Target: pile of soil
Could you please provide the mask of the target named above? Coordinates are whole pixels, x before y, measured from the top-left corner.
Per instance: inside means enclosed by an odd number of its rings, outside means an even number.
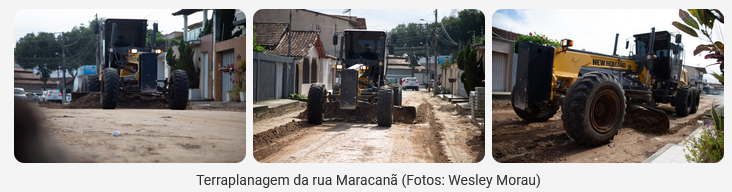
[[[494,100],[492,103],[492,110],[508,110],[512,109],[512,108],[511,104],[509,100]]]
[[[374,124],[377,123],[376,115],[378,111],[376,107],[372,106],[366,107],[357,107],[356,109],[352,110],[341,109],[337,107],[332,107],[326,106],[325,111],[326,109],[325,116],[326,121],[333,122],[341,122],[364,123]],[[423,121],[415,121],[415,119],[419,119],[420,113],[416,111],[411,110],[405,107],[393,107],[393,123],[400,123],[413,124],[419,122],[425,122]],[[308,114],[308,110],[306,109],[295,118],[302,119],[307,119]]]
[[[431,105],[424,103],[417,107],[417,117],[414,121],[414,123],[424,123],[429,122],[429,121],[434,119],[434,115],[432,111],[432,109],[433,109]]]
[[[293,111],[297,111],[302,110],[306,108],[306,103],[304,102],[299,102],[295,104],[294,105],[285,107],[281,107],[274,109],[268,110],[265,112],[259,113],[255,113],[253,116],[253,121],[256,122],[274,117],[281,116],[287,113],[289,113]],[[302,113],[306,112],[302,112],[297,118],[302,119],[308,118],[305,116],[301,118]]]
[[[121,93],[117,104],[117,108],[125,108],[148,109],[169,109],[168,102],[163,96],[147,95],[136,93]],[[76,109],[97,108],[101,108],[100,97],[100,92],[91,92],[84,96],[77,99],[73,101],[68,105],[64,105],[56,103],[51,103],[41,104],[40,106],[44,107],[53,108]]]
[[[274,153],[280,150],[282,146],[269,146],[273,143],[278,139],[292,134],[297,132],[302,129],[311,127],[316,126],[304,121],[295,121],[258,133],[253,136],[253,141],[254,155],[255,159],[261,160]],[[284,145],[282,142],[277,145]]]
[[[415,136],[410,138],[412,142],[418,145],[422,149],[423,149],[429,152],[425,154],[430,154],[432,159],[437,163],[446,163],[450,162],[450,161],[445,153],[445,146],[441,144],[443,138],[442,133],[444,129],[444,125],[436,120],[435,116],[433,111],[432,104],[428,103],[421,103],[417,110],[422,116],[418,119],[426,120],[429,122],[429,126],[413,127]]]
[[[441,105],[438,109],[439,111],[446,112],[454,112],[456,110],[456,106],[453,104],[447,104],[445,105]]]
[[[485,129],[481,129],[481,134],[476,136],[475,136],[466,142],[467,146],[470,146],[471,151],[473,151],[478,152],[478,156],[477,154],[476,157],[475,162],[479,162],[482,161],[485,155]]]

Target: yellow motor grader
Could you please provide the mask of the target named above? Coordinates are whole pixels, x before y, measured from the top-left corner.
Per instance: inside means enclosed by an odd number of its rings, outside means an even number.
[[[554,116],[561,105],[563,126],[570,137],[576,142],[582,145],[592,146],[606,143],[613,139],[625,120],[641,121],[657,130],[669,130],[669,120],[665,112],[656,108],[659,103],[668,103],[675,107],[676,116],[685,116],[697,112],[700,91],[688,84],[688,78],[683,67],[684,57],[680,34],[663,31],[656,32],[654,27],[650,33],[636,34],[626,42],[626,49],[630,50],[630,56],[617,56],[617,34],[613,56],[609,55],[572,49],[573,41],[568,39],[561,40],[560,47],[547,46],[529,42],[519,43],[516,82],[511,94],[512,106],[517,115],[526,121],[533,122],[545,121]]]

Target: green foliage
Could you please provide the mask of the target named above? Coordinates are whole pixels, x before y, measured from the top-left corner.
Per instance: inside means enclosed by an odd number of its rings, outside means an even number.
[[[690,153],[685,155],[687,161],[699,163],[715,163],[720,161],[724,155],[724,131],[723,118],[719,115],[713,106],[711,112],[713,117],[714,127],[710,127],[711,122],[707,122],[699,138],[689,141],[691,145],[687,145],[686,150]]]
[[[713,41],[711,37],[713,32],[715,22],[724,23],[724,15],[717,9],[688,9],[689,12],[679,9],[679,16],[683,22],[673,21],[672,25],[687,34],[694,37],[698,37],[703,40],[708,42],[711,44],[706,44],[698,45],[694,51],[695,56],[703,52],[710,52],[704,57],[707,59],[716,59],[718,64],[720,64],[720,69],[724,74],[724,43],[719,41]],[[707,38],[705,39],[700,37],[700,33]]]
[[[724,76],[715,72],[712,72],[712,74],[720,83],[724,85]]]
[[[307,99],[307,95],[293,94],[289,94],[290,99],[291,98],[302,99]]]
[[[258,44],[257,44],[256,40],[257,36],[257,34],[254,34],[253,37],[253,48],[254,52],[259,52],[263,53],[266,52],[265,48],[262,46]],[[253,30],[256,29],[255,25],[254,27],[253,25]]]
[[[209,19],[206,23],[201,33],[199,34],[199,38],[201,37],[209,34],[212,33],[213,25],[213,20],[211,19]]]
[[[485,18],[482,12],[476,9],[466,9],[461,11],[455,16],[445,17],[440,20],[440,24],[435,25],[434,21],[425,21],[421,23],[408,23],[400,24],[390,30],[387,38],[387,42],[392,42],[392,34],[397,37],[394,47],[421,47],[429,45],[431,50],[435,39],[433,35],[435,28],[444,26],[446,31],[455,42],[461,42],[466,43],[472,41],[473,35],[480,36],[484,33],[485,23]],[[447,45],[443,43],[437,43],[439,50],[451,51],[460,48],[454,45]],[[428,56],[421,49],[414,53],[421,58]],[[469,33],[469,31],[474,31]]]
[[[460,78],[465,87],[466,92],[474,91],[476,87],[481,87],[481,81],[485,79],[484,62],[481,62],[481,59],[477,58],[477,50],[472,47],[469,43],[459,52],[458,57],[456,61],[459,69],[464,71]]]
[[[530,35],[519,35],[518,39],[514,44],[514,53],[518,53],[518,45],[523,42],[530,41],[534,43],[543,45],[547,46],[551,46],[558,47],[560,46],[559,42],[555,39],[553,40],[549,38],[545,35],[539,34],[535,32],[531,33],[528,34]]]
[[[41,76],[40,80],[46,83],[52,72],[58,70],[62,62],[61,57],[54,53],[61,53],[61,44],[53,33],[41,32],[36,34],[32,33],[26,34],[26,36],[22,37],[16,42],[14,52],[14,61],[24,69],[35,69],[38,71],[37,75]]]
[[[199,88],[199,76],[200,69],[196,68],[194,64],[193,57],[194,53],[192,48],[187,43],[181,42],[178,47],[178,52],[180,55],[176,60],[172,53],[172,49],[169,49],[167,56],[166,54],[166,59],[168,62],[168,64],[173,66],[172,70],[181,69],[185,71],[188,77],[189,83],[189,88],[194,89]]]
[[[444,62],[440,64],[440,69],[444,69],[451,65],[455,64],[456,63],[455,59],[449,58],[451,59],[449,59]]]

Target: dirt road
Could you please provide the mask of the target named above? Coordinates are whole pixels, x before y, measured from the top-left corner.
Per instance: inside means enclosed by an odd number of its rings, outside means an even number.
[[[142,109],[116,109],[112,110],[92,109],[52,109],[41,107],[35,107],[41,122],[41,127],[46,130],[59,146],[76,162],[240,162],[245,156],[245,113],[220,111],[194,110]],[[119,131],[120,136],[113,136],[114,131]]]
[[[462,162],[476,162],[476,158],[485,148],[467,146],[468,141],[480,135],[478,127],[470,123],[467,117],[454,115],[450,109],[437,110],[448,103],[430,96],[426,91],[403,91],[403,105],[418,107],[418,116],[414,123],[395,123],[389,128],[379,127],[375,124],[347,122],[334,119],[328,119],[321,125],[313,125],[298,117],[302,110],[287,113],[281,116],[254,122],[255,137],[254,142],[254,156],[259,162],[276,163],[425,163]]]
[[[528,123],[517,116],[512,109],[508,100],[493,101],[492,125],[492,153],[495,160],[499,162],[567,162],[571,163],[580,162],[612,162],[641,162],[668,143],[679,143],[699,126],[697,120],[701,119],[711,108],[712,102],[716,105],[721,104],[723,96],[702,95],[698,112],[685,117],[676,116],[672,106],[663,103],[658,107],[664,110],[670,119],[670,131],[660,133],[636,128],[622,127],[611,143],[595,147],[586,147],[578,145],[570,138],[566,134],[561,122],[561,110],[553,117],[546,122]]]

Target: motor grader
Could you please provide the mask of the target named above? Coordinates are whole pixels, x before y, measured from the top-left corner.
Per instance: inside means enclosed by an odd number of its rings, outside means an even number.
[[[156,35],[158,31],[158,23],[153,23],[153,33],[149,35],[150,42],[146,42],[148,35],[146,19],[107,19],[100,25],[95,25],[94,32],[100,36],[98,40],[104,51],[100,55],[102,62],[97,63],[97,75],[90,75],[85,81],[84,92],[100,92],[100,102],[103,109],[115,109],[119,101],[120,94],[140,94],[150,98],[163,97],[168,100],[170,109],[186,109],[188,101],[188,78],[186,72],[182,70],[175,70],[170,73],[170,77],[164,80],[158,80],[158,56],[164,52],[155,47]],[[158,82],[163,82],[163,86],[159,86]]]
[[[629,56],[619,56],[615,53],[617,49],[617,33],[616,35],[614,53],[610,55],[571,49],[573,41],[569,39],[561,40],[560,47],[555,47],[526,42],[519,44],[516,84],[511,93],[512,106],[517,115],[526,121],[533,122],[545,121],[554,116],[561,105],[563,126],[569,136],[580,145],[593,146],[606,143],[613,139],[625,120],[641,121],[657,130],[669,130],[669,120],[664,111],[656,108],[659,103],[672,104],[677,116],[685,116],[697,112],[700,91],[689,85],[686,72],[683,68],[684,48],[681,42],[681,34],[664,31],[656,32],[654,27],[650,33],[636,34],[626,42],[626,47],[629,51]]]
[[[333,90],[328,91],[323,83],[313,83],[309,89],[307,102],[308,122],[314,124],[321,124],[324,120],[326,111],[338,108],[348,110],[355,110],[359,108],[368,108],[375,109],[376,121],[379,126],[390,127],[393,121],[394,113],[416,114],[416,109],[411,106],[402,107],[402,88],[397,84],[391,83],[385,79],[388,64],[387,55],[386,35],[385,31],[365,30],[355,30],[347,29],[341,38],[340,55],[338,59],[338,64],[334,65],[337,79],[333,86]],[[338,43],[337,36],[334,36],[334,45]]]

